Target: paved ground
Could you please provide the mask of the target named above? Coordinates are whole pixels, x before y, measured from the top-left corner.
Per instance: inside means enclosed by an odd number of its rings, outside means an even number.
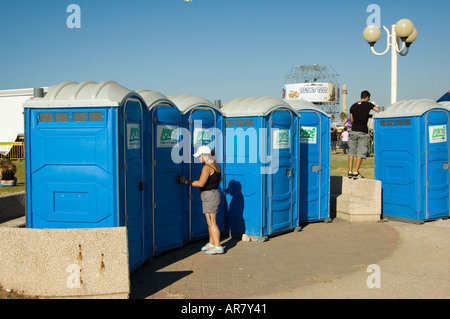
[[[450,220],[440,220],[418,225],[391,221],[374,223],[350,223],[336,218],[332,223],[316,223],[307,225],[301,232],[279,235],[264,243],[245,242],[235,239],[225,239],[221,242],[226,249],[225,255],[209,256],[199,250],[206,241],[193,242],[185,247],[162,254],[144,265],[131,275],[131,299],[178,299],[182,298],[197,299],[233,299],[250,298],[254,299],[349,298],[450,298]],[[381,288],[368,289],[367,280],[373,273],[367,272],[368,266],[373,264],[379,265]],[[18,227],[25,223],[22,218],[1,226]]]
[[[205,241],[194,242],[185,247],[158,256],[131,275],[131,298],[172,299],[184,298],[195,299],[205,298],[220,299],[260,298],[271,299],[326,298],[450,298],[450,277],[448,273],[450,265],[450,220],[430,222],[423,225],[416,225],[391,221],[374,223],[349,223],[336,218],[332,223],[316,223],[307,225],[300,233],[288,233],[274,237],[264,243],[252,242],[248,243],[233,239],[224,239],[222,245],[227,249],[224,255],[209,256],[199,251]],[[368,289],[367,282],[368,277],[375,274],[367,272],[368,266],[376,263],[380,268],[380,277],[381,288]]]

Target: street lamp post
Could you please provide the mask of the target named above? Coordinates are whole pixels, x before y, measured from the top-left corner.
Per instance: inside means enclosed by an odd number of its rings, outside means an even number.
[[[363,33],[363,37],[369,44],[373,53],[378,56],[386,55],[391,49],[391,58],[392,62],[391,69],[391,103],[393,104],[397,102],[397,80],[398,58],[398,54],[405,57],[409,52],[410,45],[417,39],[417,31],[411,21],[407,19],[403,19],[392,25],[391,32],[384,25],[383,28],[387,34],[387,47],[385,51],[381,53],[376,52],[374,48],[375,43],[381,38],[381,30],[374,25],[367,26]],[[402,41],[401,48],[399,39]]]

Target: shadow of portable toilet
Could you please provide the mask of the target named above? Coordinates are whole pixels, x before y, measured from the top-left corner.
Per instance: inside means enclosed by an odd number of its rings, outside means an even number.
[[[448,133],[449,123],[449,110],[432,100],[411,100],[396,103],[374,116],[375,168],[375,179],[382,181],[383,218],[418,223],[439,218],[449,218],[449,149]]]
[[[299,131],[300,155],[300,161],[299,212],[299,219],[300,223],[304,222],[319,221],[331,222],[330,213],[330,133],[331,121],[329,115],[311,102],[300,100],[290,100],[286,102],[298,112],[301,118],[301,123]]]
[[[181,113],[174,103],[161,93],[148,90],[137,90],[145,102],[148,111],[146,121],[148,129],[145,140],[147,152],[145,159],[146,175],[150,185],[146,192],[147,200],[147,213],[150,217],[147,226],[153,232],[153,255],[183,246],[183,225],[181,200],[182,196],[182,185],[175,183],[176,177],[181,175],[182,165],[177,161],[176,156],[179,152]]]
[[[207,145],[211,150],[215,150],[217,162],[221,168],[223,177],[223,133],[224,127],[222,111],[208,100],[198,96],[188,94],[186,95],[173,95],[168,97],[179,109],[182,114],[182,126],[189,137],[190,145],[183,144],[183,175],[189,180],[198,180],[201,174],[204,165],[198,158],[194,158],[193,155],[201,145]],[[199,188],[185,185],[183,188],[183,211],[184,237],[185,241],[189,241],[209,237],[208,226],[203,211]],[[219,186],[219,190],[222,195],[221,204],[215,220],[221,232],[224,228],[224,203],[222,182]],[[185,149],[189,150],[185,155]]]
[[[225,103],[221,109],[226,119],[225,148],[225,173],[224,184],[226,195],[227,210],[225,213],[227,226],[231,234],[245,234],[253,240],[260,241],[266,240],[269,236],[298,228],[298,171],[299,159],[298,136],[299,118],[297,112],[288,104],[282,100],[270,97],[241,98]]]
[[[142,227],[145,222],[143,188],[144,178],[143,156],[144,158],[143,139],[146,128],[144,120],[146,109],[140,96],[112,81],[97,83],[88,81],[83,83],[66,82],[50,87],[45,97],[33,99],[24,103],[25,112],[26,146],[26,197],[27,205],[26,216],[28,228],[51,229],[128,227],[129,265],[131,271],[137,269],[144,261],[150,257],[149,244],[150,233]]]

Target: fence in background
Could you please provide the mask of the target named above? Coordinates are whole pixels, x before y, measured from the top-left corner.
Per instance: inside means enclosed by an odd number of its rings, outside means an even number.
[[[12,160],[23,160],[24,158],[25,153],[24,148],[24,142],[0,142],[0,156],[1,158],[6,157]]]

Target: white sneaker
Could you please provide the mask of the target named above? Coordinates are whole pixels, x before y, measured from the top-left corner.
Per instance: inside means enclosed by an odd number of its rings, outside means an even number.
[[[209,243],[208,243],[200,249],[202,250],[200,251],[207,251],[215,247]]]
[[[224,252],[223,247],[214,247],[206,251],[206,254],[211,255],[219,254],[223,254]]]
[[[362,179],[365,177],[362,175],[358,172],[359,173],[353,173],[353,178],[354,180],[358,179]]]

